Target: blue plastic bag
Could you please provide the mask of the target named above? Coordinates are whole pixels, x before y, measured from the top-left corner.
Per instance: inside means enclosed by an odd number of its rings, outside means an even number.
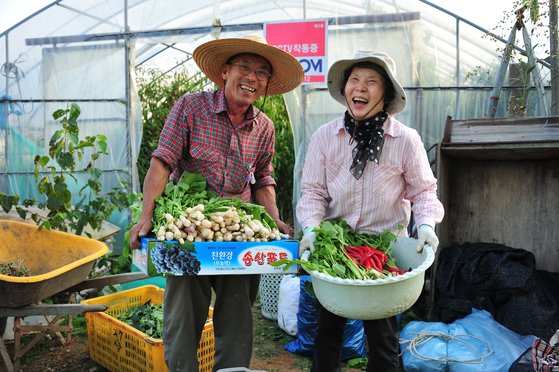
[[[455,372],[478,371],[507,371],[515,360],[531,346],[536,336],[531,335],[521,336],[496,322],[490,313],[484,310],[472,309],[472,313],[451,323],[412,321],[405,326],[400,334],[400,345],[402,352],[402,358],[405,371],[450,371]]]
[[[306,283],[310,281],[310,275],[304,275],[300,277],[300,298],[297,316],[297,320],[298,330],[297,339],[285,345],[284,349],[293,353],[306,356],[312,356],[313,354],[318,316],[316,309],[317,300],[315,296],[307,290]],[[341,355],[342,360],[346,360],[356,358],[366,358],[366,341],[362,320],[348,320],[344,330],[344,338]]]

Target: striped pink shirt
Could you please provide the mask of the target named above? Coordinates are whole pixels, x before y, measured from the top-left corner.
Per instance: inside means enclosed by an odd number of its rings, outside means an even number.
[[[352,161],[352,150],[355,144],[349,145],[350,137],[344,127],[342,116],[320,127],[313,135],[309,145],[303,170],[301,184],[301,196],[296,209],[297,218],[303,228],[309,226],[318,226],[323,219],[342,218],[354,229],[370,233],[379,233],[386,230],[396,232],[399,224],[405,226],[402,235],[408,234],[405,228],[409,223],[411,210],[413,210],[416,225],[427,224],[433,226],[443,220],[444,209],[436,194],[437,182],[430,167],[427,155],[420,137],[417,131],[404,125],[390,115],[383,125],[385,140],[378,166],[369,160],[361,178],[357,180],[349,171]]]

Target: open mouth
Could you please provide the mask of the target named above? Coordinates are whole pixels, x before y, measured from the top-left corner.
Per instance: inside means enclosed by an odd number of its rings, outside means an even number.
[[[352,100],[353,103],[357,105],[364,105],[368,104],[369,101],[363,98],[358,97],[354,97]]]
[[[257,90],[256,89],[245,85],[240,85],[241,89],[248,92],[253,93]]]

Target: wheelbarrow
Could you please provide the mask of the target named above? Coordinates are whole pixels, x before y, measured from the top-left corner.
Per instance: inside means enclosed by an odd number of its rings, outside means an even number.
[[[36,226],[28,223],[8,220],[0,220],[0,262],[21,262],[31,271],[29,276],[19,277],[0,274],[0,332],[0,352],[9,372],[19,368],[19,360],[30,347],[37,342],[49,331],[71,331],[71,317],[68,326],[57,326],[60,316],[85,313],[91,311],[104,311],[107,307],[103,305],[87,305],[71,303],[73,294],[83,289],[97,288],[131,281],[147,277],[142,273],[128,273],[87,279],[96,260],[106,254],[109,250],[106,244],[97,240],[59,231],[40,229]],[[12,365],[2,340],[6,317],[14,317],[14,332],[16,345],[14,364]],[[56,315],[55,319],[50,321],[48,326],[21,326],[19,320],[29,315]],[[64,292],[70,293],[69,304],[41,304],[42,300]],[[21,332],[39,331],[43,334],[29,343],[23,350],[19,350]]]

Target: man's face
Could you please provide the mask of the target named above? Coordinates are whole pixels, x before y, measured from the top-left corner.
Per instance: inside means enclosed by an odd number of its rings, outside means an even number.
[[[253,103],[265,93],[270,76],[271,67],[266,59],[260,56],[251,54],[241,54],[234,57],[228,64],[224,65],[222,72],[223,79],[226,81],[225,86],[225,94],[227,98],[228,104],[235,104],[241,106],[247,106]]]

